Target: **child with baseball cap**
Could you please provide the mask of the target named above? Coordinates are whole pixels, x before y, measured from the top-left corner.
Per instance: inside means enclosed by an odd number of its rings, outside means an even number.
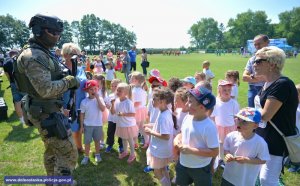
[[[183,83],[183,87],[186,87],[188,90],[194,88],[194,87],[196,84],[196,79],[194,77],[190,76],[186,77],[180,81],[184,82]]]
[[[95,145],[95,162],[98,163],[102,161],[100,154],[100,142],[101,136],[103,132],[102,125],[102,112],[106,109],[105,104],[103,98],[98,94],[99,86],[96,80],[90,80],[88,81],[87,81],[83,89],[84,90],[88,93],[88,97],[87,97],[81,102],[80,107],[81,111],[80,116],[80,120],[81,130],[83,130],[84,134],[85,154],[83,159],[81,162],[82,165],[86,165],[89,161],[90,145],[93,138]]]
[[[268,148],[267,144],[264,139],[255,133],[254,131],[258,126],[258,124],[261,120],[261,113],[257,110],[253,108],[247,107],[240,110],[235,116],[235,120],[237,124],[237,131],[232,132],[227,135],[224,141],[225,167],[225,169],[223,173],[222,186],[232,185],[254,185],[261,169],[261,165],[270,159]]]
[[[174,148],[180,151],[180,155],[179,160],[176,166],[176,185],[189,185],[193,183],[196,185],[211,185],[212,183],[211,162],[213,158],[217,156],[219,152],[219,145],[216,126],[213,122],[207,115],[207,110],[213,108],[216,102],[215,96],[207,89],[203,86],[197,86],[193,89],[189,90],[188,103],[189,114],[184,118],[181,129],[181,133],[176,136],[174,140]]]
[[[234,115],[238,113],[240,109],[237,101],[231,98],[231,91],[233,84],[226,80],[219,80],[218,83],[218,95],[216,101],[216,105],[211,115],[212,120],[214,120],[218,131],[218,134],[220,146],[219,159],[219,165],[223,167],[224,167],[224,163],[223,160],[224,156],[223,151],[223,143],[226,136],[228,134],[231,132],[236,130],[235,122],[234,119]]]

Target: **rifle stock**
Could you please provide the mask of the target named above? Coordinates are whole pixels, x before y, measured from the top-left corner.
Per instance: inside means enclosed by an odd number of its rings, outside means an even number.
[[[73,123],[77,118],[76,103],[76,89],[70,89],[70,99],[67,107],[70,111],[69,113],[69,117]],[[72,71],[71,75],[75,77],[76,77],[77,73],[77,57],[78,57],[77,55],[73,55],[71,58],[72,66]]]

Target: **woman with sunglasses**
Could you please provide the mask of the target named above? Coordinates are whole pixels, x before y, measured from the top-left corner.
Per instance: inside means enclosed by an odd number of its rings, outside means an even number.
[[[296,135],[296,112],[298,104],[298,98],[297,91],[293,82],[289,78],[282,75],[281,72],[284,66],[285,60],[285,55],[284,51],[276,47],[265,47],[257,51],[254,63],[254,69],[256,74],[262,76],[265,83],[262,89],[255,98],[255,107],[262,107],[262,121],[266,123],[265,125],[260,125],[260,127],[256,129],[256,133],[264,138],[268,145],[270,156],[270,161],[263,165],[260,174],[260,181],[262,186],[278,185],[279,178],[282,168],[283,160],[288,154],[286,145],[283,139],[268,121],[272,121],[286,136]]]

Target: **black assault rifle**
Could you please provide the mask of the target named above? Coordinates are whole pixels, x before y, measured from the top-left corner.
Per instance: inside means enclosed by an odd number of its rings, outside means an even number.
[[[69,115],[69,120],[73,121],[72,122],[72,123],[77,119],[76,106],[76,93],[75,95],[76,89],[72,88],[71,90],[70,88],[70,97],[67,107],[68,110],[70,110]],[[72,70],[71,75],[75,77],[76,77],[77,73],[77,57],[78,57],[77,55],[73,55],[71,58],[72,66]]]

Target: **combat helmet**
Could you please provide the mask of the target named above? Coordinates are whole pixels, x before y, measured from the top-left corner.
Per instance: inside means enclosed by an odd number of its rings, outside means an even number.
[[[29,28],[32,28],[32,31],[34,35],[39,36],[42,34],[43,29],[45,29],[45,28],[54,30],[58,32],[62,32],[63,30],[63,21],[57,17],[43,14],[36,14],[36,15],[32,17],[29,24]]]

